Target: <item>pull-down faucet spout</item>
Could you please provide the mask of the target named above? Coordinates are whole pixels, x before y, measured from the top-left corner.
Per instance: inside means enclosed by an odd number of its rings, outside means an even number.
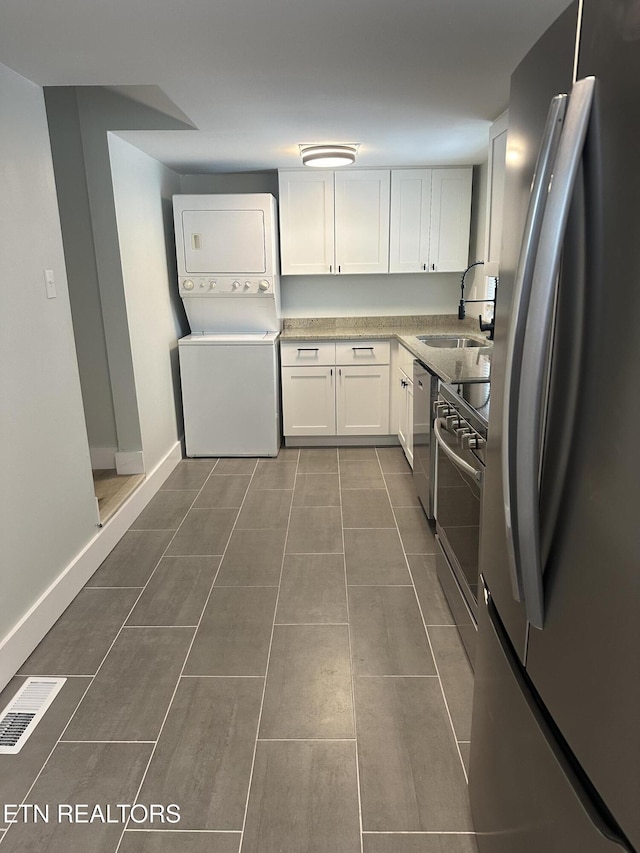
[[[498,277],[494,277],[495,285],[494,296],[490,299],[465,299],[464,294],[465,278],[467,274],[473,267],[484,264],[484,261],[476,261],[468,266],[463,273],[461,280],[461,295],[458,310],[458,319],[465,319],[466,315],[466,311],[465,307],[467,303],[486,303],[493,304],[494,308],[494,318],[487,323],[483,322],[481,314],[479,317],[479,327],[481,332],[488,331],[489,333],[488,339],[493,341],[495,328],[495,312]]]

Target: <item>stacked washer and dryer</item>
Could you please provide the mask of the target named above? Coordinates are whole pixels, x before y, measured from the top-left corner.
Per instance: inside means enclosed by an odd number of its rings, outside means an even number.
[[[277,456],[280,445],[280,426],[278,342],[281,327],[275,198],[268,194],[228,195],[180,195],[173,198],[179,290],[192,332],[178,341],[187,456]]]

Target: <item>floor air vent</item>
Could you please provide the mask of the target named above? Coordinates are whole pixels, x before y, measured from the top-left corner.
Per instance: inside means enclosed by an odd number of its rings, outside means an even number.
[[[66,681],[66,678],[40,678],[32,677],[27,679],[0,715],[0,754],[15,754],[20,751]]]

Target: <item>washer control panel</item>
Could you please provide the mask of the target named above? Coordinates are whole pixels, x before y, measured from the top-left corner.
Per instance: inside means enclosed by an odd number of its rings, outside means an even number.
[[[247,278],[239,276],[236,277],[200,277],[180,278],[179,283],[180,295],[196,296],[235,295],[239,296],[248,295],[257,296],[255,295],[273,296],[273,281],[270,277],[262,278]]]

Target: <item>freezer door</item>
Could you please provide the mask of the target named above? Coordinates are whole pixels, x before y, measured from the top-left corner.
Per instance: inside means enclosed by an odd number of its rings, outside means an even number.
[[[555,744],[548,726],[537,708],[506,637],[495,618],[495,607],[488,608],[482,595],[479,602],[479,630],[475,666],[474,700],[469,781],[473,821],[480,853],[620,853],[627,849],[605,834],[598,815],[589,805],[589,798]]]
[[[544,580],[546,608],[544,631],[530,631],[527,672],[587,776],[636,849],[640,850],[640,537],[638,530],[640,475],[636,445],[640,411],[637,373],[640,362],[640,341],[635,320],[640,311],[640,217],[637,200],[640,189],[637,141],[640,137],[640,102],[636,93],[640,75],[640,32],[632,20],[632,5],[622,4],[619,10],[606,3],[585,2],[578,75],[594,75],[598,81],[595,108],[585,151],[584,209],[585,343],[582,352],[576,420],[570,435],[568,462],[556,523],[548,541]],[[550,455],[557,454],[557,443],[566,441],[567,423],[561,412],[567,383],[556,383],[550,399],[545,457],[546,489],[559,477]],[[580,284],[563,272],[560,282],[557,341],[577,334],[569,326]]]

